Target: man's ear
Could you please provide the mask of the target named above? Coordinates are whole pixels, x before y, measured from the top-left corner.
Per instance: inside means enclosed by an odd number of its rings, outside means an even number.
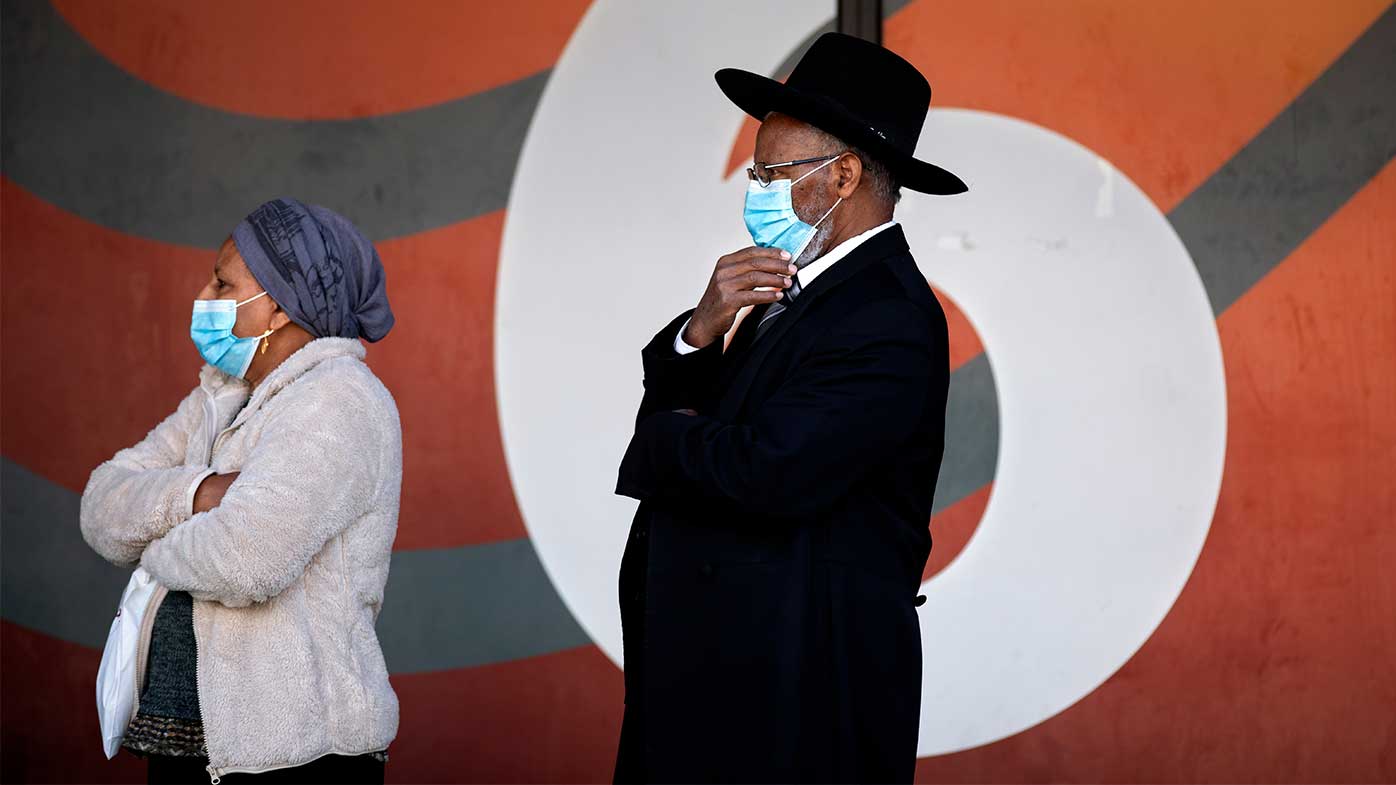
[[[857,155],[847,154],[836,161],[833,166],[837,169],[837,195],[845,200],[851,197],[861,182],[863,167],[862,163]]]

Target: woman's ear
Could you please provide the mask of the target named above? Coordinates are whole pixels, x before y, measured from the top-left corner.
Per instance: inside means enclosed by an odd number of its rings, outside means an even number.
[[[274,304],[274,310],[271,317],[268,329],[275,330],[279,330],[284,327],[292,321],[283,309],[278,305]]]
[[[838,196],[844,199],[850,198],[859,185],[863,171],[862,163],[858,155],[846,155],[835,163],[838,172],[837,189]]]

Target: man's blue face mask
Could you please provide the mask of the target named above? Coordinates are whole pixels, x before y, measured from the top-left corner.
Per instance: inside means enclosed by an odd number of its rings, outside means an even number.
[[[233,334],[238,308],[268,294],[264,291],[240,303],[234,300],[195,300],[190,329],[191,338],[204,360],[225,373],[238,378],[244,378],[254,356],[257,343],[275,331],[269,330],[261,335],[253,337],[239,337]]]
[[[793,208],[792,186],[839,159],[833,158],[795,180],[783,179],[773,180],[765,187],[755,180],[750,181],[745,201],[744,220],[755,245],[765,248],[779,248],[789,253],[792,260],[797,260],[815,234],[816,229],[842,201],[841,196],[813,226],[801,220]]]

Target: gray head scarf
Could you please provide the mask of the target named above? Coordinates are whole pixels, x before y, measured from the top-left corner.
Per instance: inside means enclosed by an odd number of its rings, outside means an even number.
[[[279,198],[263,203],[233,230],[233,240],[252,274],[289,317],[316,337],[363,338],[373,343],[386,335],[395,322],[386,293],[385,271],[374,247],[347,219],[324,207],[306,204],[291,198]]]

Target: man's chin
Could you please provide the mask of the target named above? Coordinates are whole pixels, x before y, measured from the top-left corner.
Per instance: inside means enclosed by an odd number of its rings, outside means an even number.
[[[829,239],[832,234],[832,225],[827,223],[819,227],[807,246],[794,261],[795,267],[802,269],[818,259],[826,252]]]
[[[822,241],[817,242],[811,242],[794,261],[795,266],[800,269],[804,268],[815,261],[823,255],[826,249],[823,247],[826,243]]]

